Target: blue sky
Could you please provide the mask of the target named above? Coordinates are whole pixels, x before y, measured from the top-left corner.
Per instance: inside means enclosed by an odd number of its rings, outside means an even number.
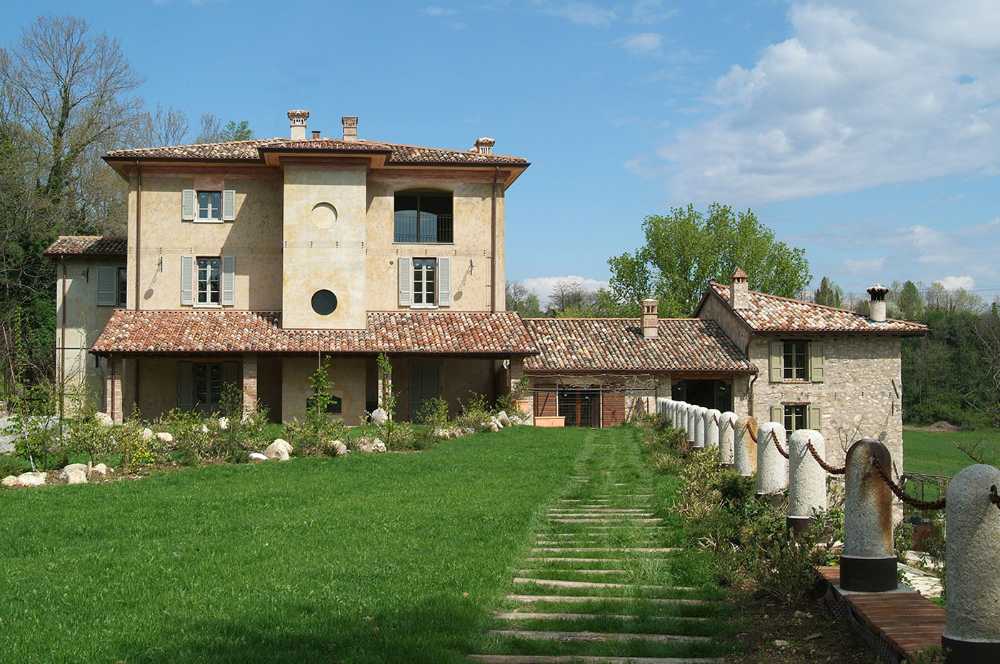
[[[93,29],[117,38],[144,83],[139,92],[151,108],[159,104],[184,110],[195,129],[201,113],[248,120],[258,136],[286,135],[288,107],[311,109],[310,127],[337,136],[340,115],[360,115],[359,135],[369,138],[467,149],[479,134],[496,137],[496,151],[526,156],[533,165],[507,194],[507,275],[543,292],[554,278],[574,275],[596,285],[607,278],[607,257],[640,244],[642,217],[676,206],[717,201],[754,209],[782,240],[806,249],[817,282],[825,274],[855,293],[873,282],[909,279],[971,288],[989,300],[1000,292],[1000,3],[978,0],[943,3],[924,0],[811,2],[634,0],[614,3],[546,0],[483,0],[479,2],[255,3],[232,0],[133,0],[129,2],[36,2],[4,7],[0,43],[8,46],[37,14],[77,15],[87,19]]]

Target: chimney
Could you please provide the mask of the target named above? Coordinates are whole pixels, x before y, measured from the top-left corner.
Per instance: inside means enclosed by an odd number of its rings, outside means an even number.
[[[885,297],[889,289],[877,283],[866,290],[870,296],[870,302],[869,319],[873,322],[885,322],[887,318],[886,305]]]
[[[354,142],[358,140],[357,128],[358,124],[358,116],[344,116],[341,118],[343,133],[343,141],[348,142]]]
[[[493,154],[493,148],[496,141],[492,138],[487,136],[476,138],[474,145],[474,152],[484,155],[488,155]]]
[[[644,339],[655,339],[658,335],[658,303],[655,298],[642,299],[642,331]]]
[[[318,140],[321,138],[321,134],[320,130],[312,130],[311,132],[311,136],[312,140]]]
[[[308,110],[295,109],[287,111],[287,116],[290,122],[290,138],[293,140],[304,140],[306,136],[306,132],[307,120],[310,114]]]
[[[731,277],[730,298],[730,303],[733,308],[737,310],[747,309],[749,306],[749,296],[748,277],[745,271],[741,268],[737,267]]]

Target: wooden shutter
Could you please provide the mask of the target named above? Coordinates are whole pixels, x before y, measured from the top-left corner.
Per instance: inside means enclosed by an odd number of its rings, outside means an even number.
[[[235,190],[227,189],[222,191],[222,217],[223,221],[235,221]]]
[[[775,405],[770,407],[770,421],[775,422],[781,424],[784,428],[784,408],[780,405]]]
[[[182,221],[193,221],[195,218],[196,206],[195,202],[196,198],[194,189],[184,189],[182,192]]]
[[[109,266],[100,266],[96,268],[97,286],[97,306],[117,306],[117,267]]]
[[[773,383],[779,382],[783,382],[784,377],[783,366],[783,342],[779,341],[771,341],[769,345],[769,381]]]
[[[223,256],[221,261],[222,265],[222,287],[221,300],[223,305],[227,306],[231,306],[235,305],[235,256]]]
[[[807,428],[818,431],[822,431],[822,418],[821,407],[809,405],[807,411]]]
[[[451,270],[449,257],[437,258],[438,299],[439,306],[449,306],[451,303]]]
[[[191,362],[187,361],[177,361],[177,407],[182,410],[191,410],[193,407],[193,367]]]
[[[398,260],[398,298],[400,306],[409,306],[412,304],[413,276],[412,259],[408,257],[400,257]]]
[[[810,381],[816,383],[820,383],[824,381],[824,346],[822,342],[811,342],[808,344],[809,360],[809,371]]]
[[[193,278],[194,264],[192,256],[182,256],[180,262],[181,268],[180,280],[181,300],[182,305],[193,305]]]

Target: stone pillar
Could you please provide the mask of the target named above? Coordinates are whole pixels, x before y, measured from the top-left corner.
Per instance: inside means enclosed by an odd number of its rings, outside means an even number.
[[[819,455],[823,455],[826,449],[824,438],[819,432],[812,430],[796,430],[789,439],[789,483],[787,523],[795,532],[807,529],[812,522],[816,512],[826,511],[827,507],[826,471],[820,466],[810,452],[807,446],[810,442]]]
[[[696,407],[688,403],[685,414],[686,418],[686,424],[687,440],[693,447],[695,443],[695,431]]]
[[[124,404],[122,382],[123,363],[121,357],[109,356],[107,364],[105,395],[105,411],[115,423],[122,423],[124,419]]]
[[[896,562],[893,546],[892,493],[875,468],[873,458],[878,460],[879,466],[888,473],[892,472],[892,461],[887,448],[875,439],[865,438],[854,443],[848,451],[846,459],[845,535],[843,553],[841,557],[841,586],[845,591],[882,592],[897,589]]]
[[[244,415],[256,411],[258,403],[258,359],[256,354],[244,354],[242,358],[242,383],[243,411]]]
[[[734,433],[734,455],[737,472],[742,476],[747,477],[751,476],[756,472],[757,464],[757,446],[754,442],[750,432],[756,435],[757,423],[755,417],[744,415],[737,418]]]
[[[734,412],[728,411],[720,414],[719,437],[719,463],[724,467],[731,467],[735,466],[734,431],[738,417]]]
[[[683,407],[684,406],[683,402],[674,402],[672,409],[672,427],[677,429],[682,428],[680,415]]]
[[[990,491],[1000,489],[1000,470],[990,465],[977,464],[965,468],[952,479],[947,490],[946,586],[948,591],[947,620],[942,642],[947,664],[1000,662],[1000,525],[1000,508],[990,501]]]
[[[772,438],[772,432],[783,449],[786,442],[786,433],[783,425],[775,422],[767,422],[759,425],[757,433],[757,488],[756,493],[761,496],[773,495],[781,492],[788,487],[788,461],[778,450],[777,446]]]
[[[707,409],[699,406],[694,406],[694,448],[701,449],[705,447],[705,413],[707,413]]]
[[[711,449],[718,448],[720,436],[721,412],[715,409],[707,409],[704,415],[705,439],[705,447]]]
[[[378,384],[377,388],[378,392],[378,407],[384,409],[385,395],[392,390],[392,372],[384,372],[381,367],[378,367]]]

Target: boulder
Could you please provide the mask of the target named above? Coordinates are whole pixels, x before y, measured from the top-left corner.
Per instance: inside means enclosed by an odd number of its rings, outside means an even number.
[[[63,469],[60,473],[59,478],[69,484],[82,484],[87,483],[87,473],[88,467],[83,464],[71,464]]]
[[[371,419],[374,423],[379,424],[385,424],[388,420],[388,412],[381,408],[378,408],[371,413]]]
[[[69,472],[81,472],[85,473],[85,474],[89,472],[89,467],[87,464],[77,463],[67,465],[63,468],[60,474],[60,479],[66,479],[63,475]]]
[[[154,436],[154,432],[148,427],[143,429],[141,433],[141,437],[143,441],[151,441]]]
[[[462,431],[463,435],[470,435],[475,433],[476,431],[474,428],[470,427],[465,427]]]
[[[43,472],[25,472],[18,476],[17,477],[17,486],[28,487],[45,485],[48,476]]]
[[[349,449],[347,448],[346,444],[339,440],[335,440],[331,445],[334,451],[334,456],[343,456],[349,453]]]
[[[105,476],[109,474],[110,470],[104,463],[99,463],[91,468],[91,473],[101,476]]]
[[[268,461],[268,456],[262,453],[258,452],[249,452],[249,459],[252,461],[259,462]]]
[[[452,437],[452,431],[447,428],[435,428],[432,433],[432,436],[436,438],[448,439]]]
[[[504,428],[503,423],[495,416],[490,419],[491,430],[494,424],[498,430]]]
[[[365,454],[378,453],[382,453],[386,452],[386,446],[378,437],[360,437],[355,445],[358,451]]]
[[[497,419],[502,426],[506,427],[511,425],[512,423],[511,419],[505,411],[500,411],[497,416]]]
[[[18,477],[11,475],[3,478],[0,482],[0,486],[7,487],[14,487],[18,486]]]
[[[229,418],[225,417],[220,417],[218,420],[218,425],[220,430],[227,430],[229,427]]]
[[[491,421],[488,426],[488,430],[492,432],[499,432],[501,428],[497,422],[495,421]]]
[[[265,450],[265,455],[270,459],[276,459],[280,461],[288,461],[293,448],[287,441],[279,438],[274,440]]]
[[[174,441],[173,435],[168,432],[159,432],[154,435],[160,442],[168,444]]]
[[[112,417],[108,414],[103,412],[96,412],[94,415],[95,420],[101,424],[108,427],[114,426],[114,421]]]

